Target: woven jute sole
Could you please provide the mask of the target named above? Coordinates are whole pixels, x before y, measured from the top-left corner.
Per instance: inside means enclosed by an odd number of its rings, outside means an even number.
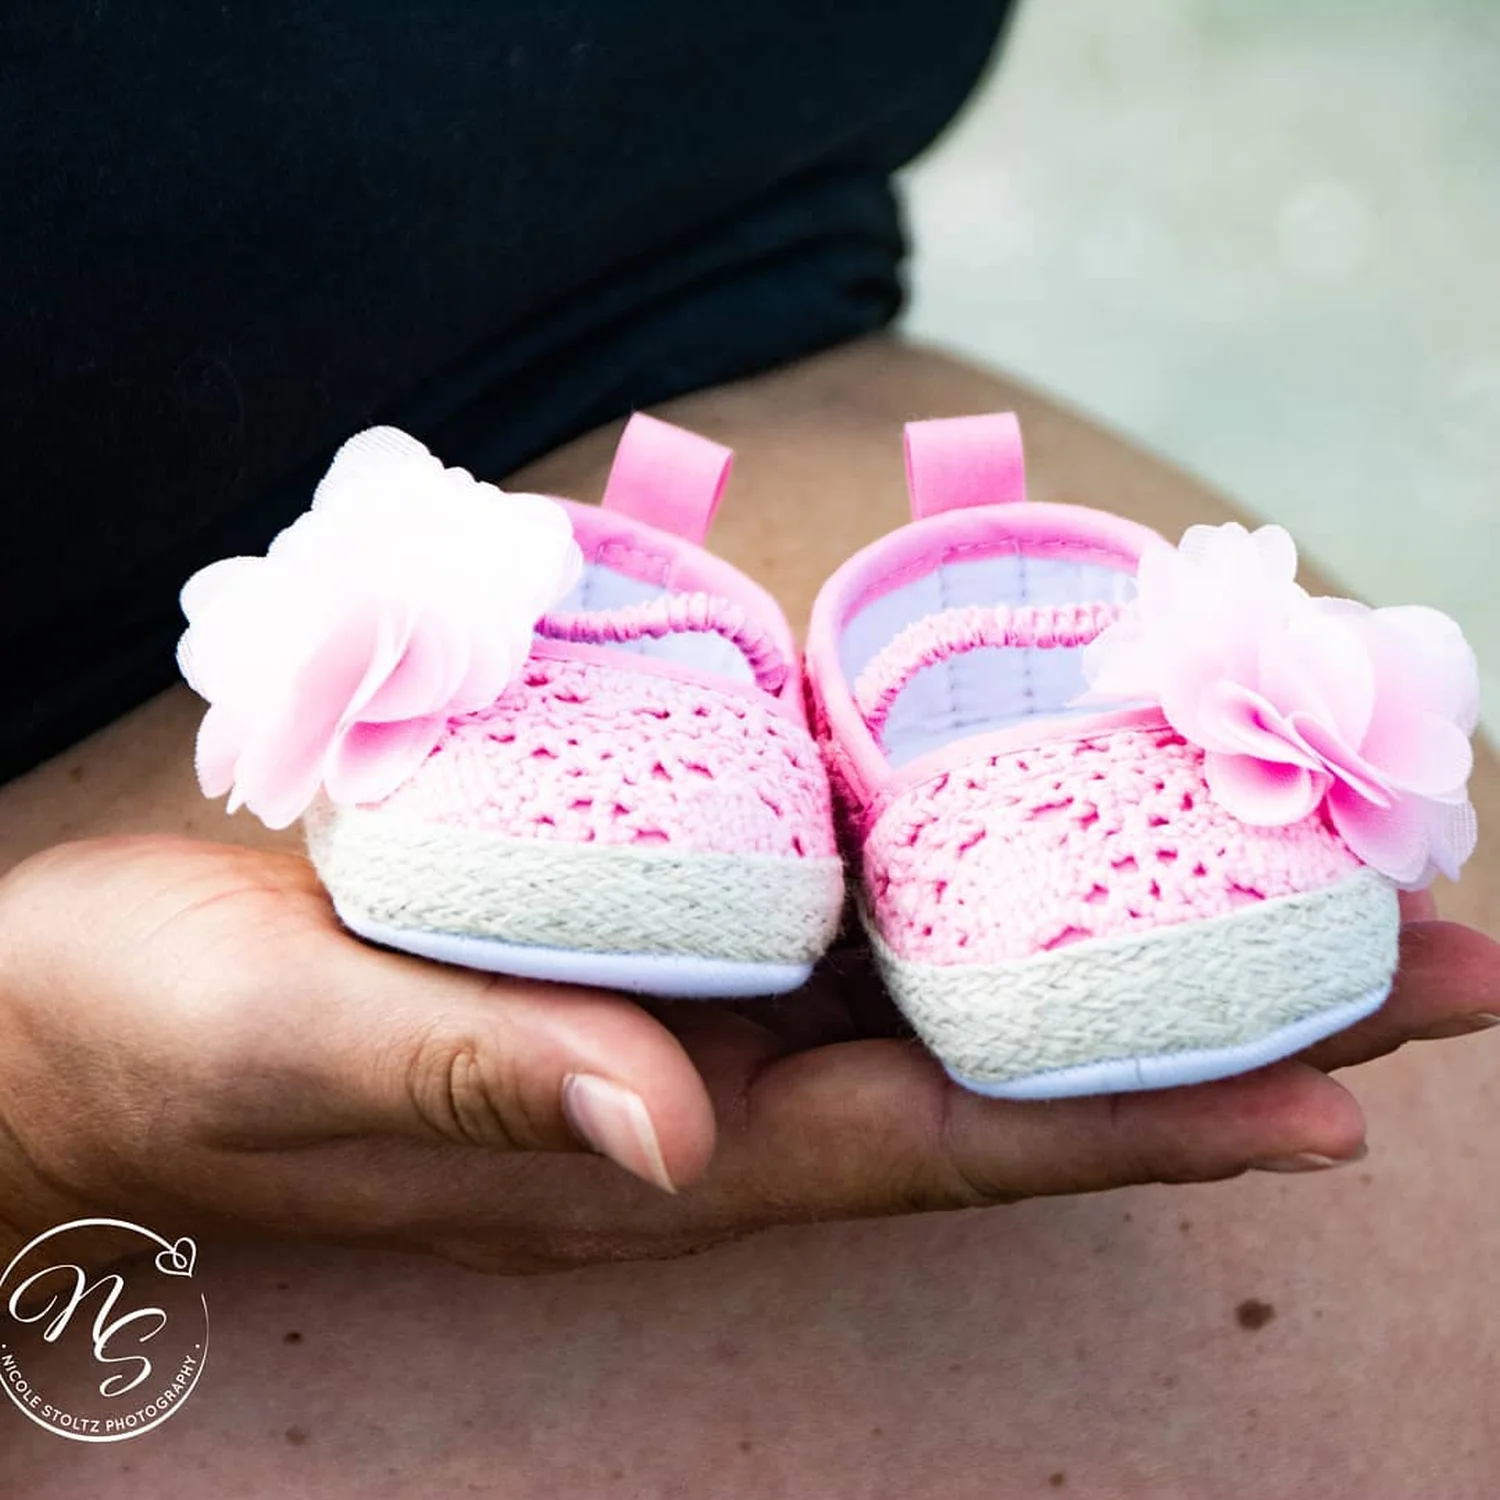
[[[1266,901],[1223,916],[1153,931],[1145,936],[1096,939],[1017,961],[991,965],[934,965],[901,960],[867,924],[886,984],[915,1029],[955,1079],[975,1091],[1000,1097],[1042,1099],[1176,1086],[1228,1076],[1273,1062],[1359,1020],[1382,1003],[1396,968],[1399,913],[1395,890],[1367,869],[1325,890]]]
[[[309,853],[345,925],[376,942],[471,967],[665,994],[719,996],[774,993],[795,987],[830,943],[840,921],[844,884],[840,860],[690,853],[498,837],[475,831],[409,821],[382,813],[322,806],[305,823]]]

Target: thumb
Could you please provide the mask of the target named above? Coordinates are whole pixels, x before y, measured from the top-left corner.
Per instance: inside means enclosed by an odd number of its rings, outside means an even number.
[[[715,1121],[707,1090],[691,1060],[672,1034],[632,1002],[608,992],[472,973],[366,947],[341,935],[316,966],[303,966],[295,1024],[279,1027],[261,1014],[252,1018],[260,1077],[297,1077],[298,1088],[277,1090],[275,1133],[283,1138],[378,1133],[462,1143],[500,1151],[595,1151],[654,1185],[671,1192],[701,1176],[714,1150]],[[261,1108],[259,1134],[264,1138],[269,1111]]]

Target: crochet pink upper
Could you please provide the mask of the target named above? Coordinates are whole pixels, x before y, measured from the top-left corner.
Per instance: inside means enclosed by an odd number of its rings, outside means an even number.
[[[694,852],[829,857],[835,853],[826,776],[810,734],[760,695],[726,690],[652,669],[637,657],[619,665],[599,659],[572,659],[544,645],[512,687],[489,710],[451,721],[443,739],[418,772],[381,805],[389,813],[511,836],[610,844],[660,845]]]
[[[1044,742],[1027,750],[983,755],[920,782],[886,806],[864,845],[863,876],[866,899],[885,940],[903,958],[938,963],[1011,960],[1090,938],[1121,935],[1229,912],[1240,906],[1330,885],[1358,868],[1358,862],[1315,816],[1286,828],[1254,828],[1239,823],[1210,798],[1202,776],[1202,754],[1165,726]]]
[[[643,600],[612,609],[572,608],[544,619],[523,672],[489,708],[450,719],[440,740],[415,773],[377,806],[387,814],[518,838],[667,848],[682,852],[825,858],[836,855],[827,776],[807,725],[799,664],[789,627],[768,593],[699,546],[728,475],[729,450],[640,414],[626,426],[601,509],[565,501],[586,566],[656,591]],[[683,641],[695,635],[716,636],[728,649],[710,666],[640,653],[643,643]],[[737,655],[743,671],[718,670]]]
[[[828,581],[815,606],[807,656],[816,730],[830,768],[845,844],[859,866],[866,909],[886,944],[902,959],[941,964],[1011,961],[1089,939],[1131,934],[1228,913],[1251,903],[1328,886],[1361,865],[1319,814],[1278,829],[1244,825],[1213,800],[1203,778],[1203,753],[1180,737],[1154,708],[1120,704],[1083,715],[1061,703],[1007,715],[976,733],[964,733],[961,713],[947,742],[896,766],[883,743],[888,715],[919,672],[974,650],[1069,650],[1094,637],[1115,614],[1109,600],[1082,598],[1064,604],[954,608],[911,620],[892,632],[855,674],[846,672],[850,625],[879,601],[943,569],[1018,558],[1083,568],[1080,577],[1130,576],[1149,531],[1114,517],[1076,507],[1026,504],[1018,435],[1012,418],[965,418],[908,427],[908,465],[916,521],[855,556]],[[962,705],[966,693],[949,682],[948,697]]]

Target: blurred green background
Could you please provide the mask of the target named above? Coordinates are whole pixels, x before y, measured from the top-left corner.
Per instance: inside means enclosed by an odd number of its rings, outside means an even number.
[[[916,247],[908,330],[1016,373],[1190,468],[1265,517],[1281,521],[1352,589],[1378,602],[1432,602],[1459,617],[1480,655],[1489,725],[1500,723],[1500,0],[1023,0],[1004,58],[956,128],[906,176]]]

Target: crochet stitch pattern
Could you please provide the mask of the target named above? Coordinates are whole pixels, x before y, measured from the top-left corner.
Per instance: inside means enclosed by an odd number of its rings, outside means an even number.
[[[1166,727],[1055,740],[948,771],[897,797],[879,819],[864,848],[866,897],[886,943],[901,958],[932,963],[981,963],[1026,957],[1090,939],[1136,933],[1223,915],[1256,903],[1332,885],[1359,868],[1358,861],[1316,816],[1281,828],[1255,828],[1238,822],[1209,797],[1202,773],[1203,755]]]
[[[422,768],[380,806],[393,816],[537,840],[805,858],[835,858],[827,781],[811,736],[760,700],[656,673],[534,655],[515,684],[489,709],[453,720]]]
[[[906,1018],[960,1085],[1002,1098],[1043,1099],[1197,1084],[1263,1066],[1356,1023],[1383,1003],[1396,967],[1400,914],[1396,890],[1458,869],[1474,840],[1465,788],[1477,690],[1472,654],[1452,620],[1418,606],[1376,610],[1299,591],[1292,539],[1272,528],[1192,528],[1177,551],[1150,530],[1101,510],[1027,501],[1018,427],[1009,413],[910,423],[905,434],[913,521],[859,551],[830,577],[814,603],[807,657],[811,720],[830,775],[841,844],[858,871],[859,907],[881,973]]]
[[[373,943],[428,959],[524,978],[699,1000],[788,993],[803,984],[835,933],[844,907],[844,868],[834,840],[829,782],[805,718],[795,637],[772,596],[700,544],[729,477],[733,454],[720,444],[639,413],[625,426],[599,507],[551,496],[514,494],[443,464],[412,436],[375,428],[344,444],[307,510],[258,557],[222,559],[184,586],[183,672],[210,705],[199,734],[199,782],[279,828],[302,816],[311,859],[345,928]]]

